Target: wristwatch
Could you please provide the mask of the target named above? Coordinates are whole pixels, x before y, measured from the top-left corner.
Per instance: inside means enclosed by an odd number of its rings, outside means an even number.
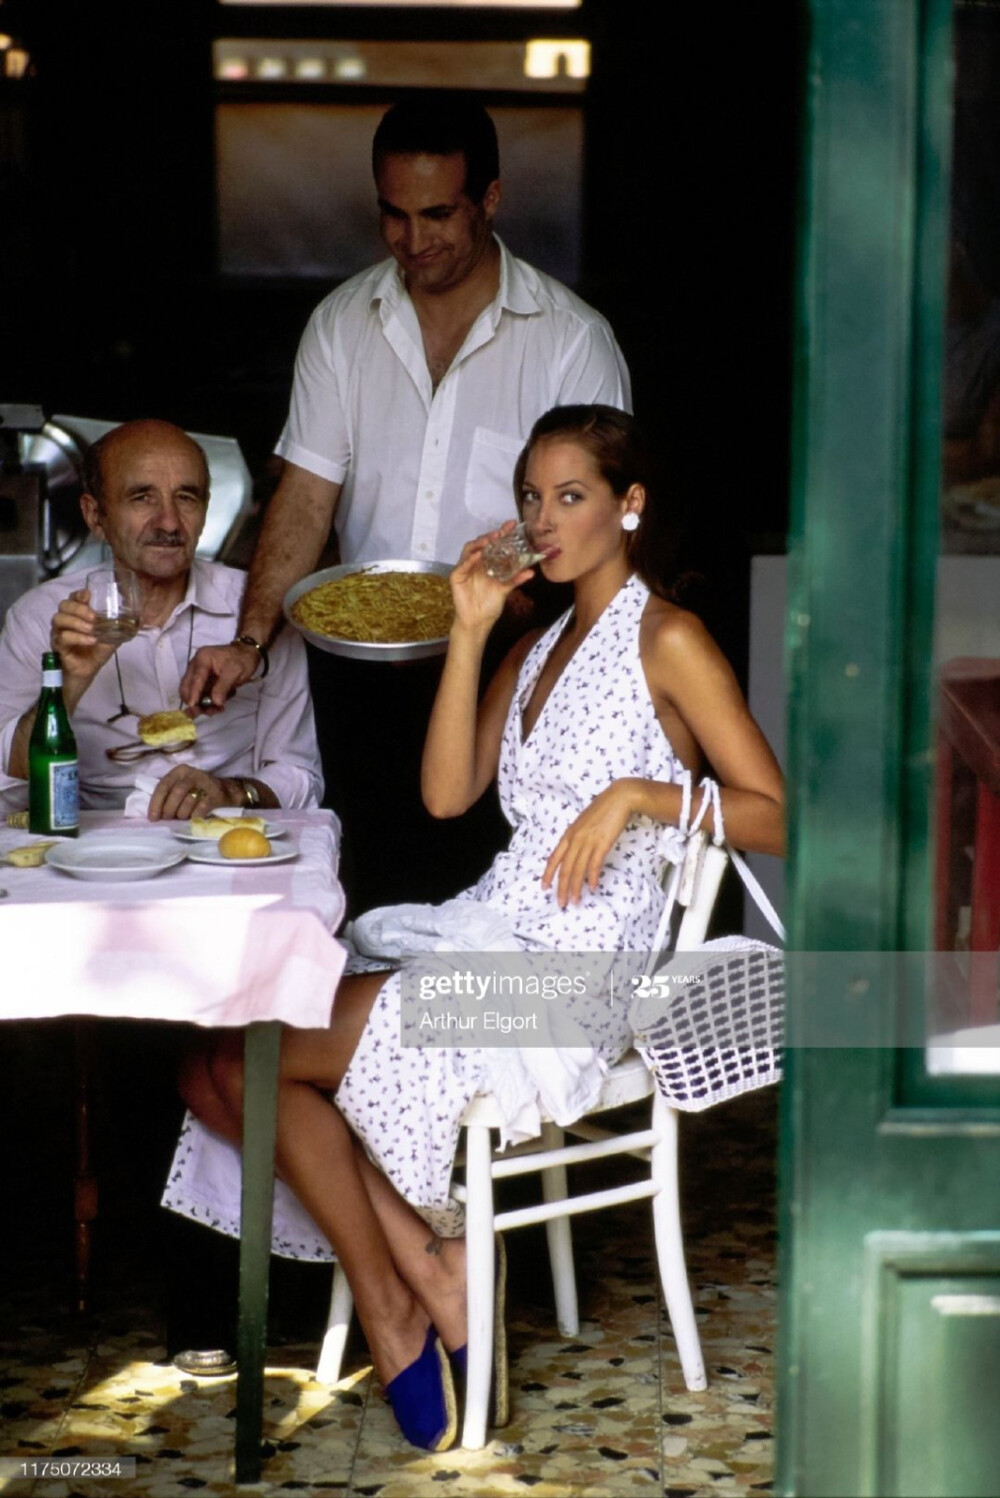
[[[255,809],[261,807],[261,798],[258,788],[251,780],[244,778],[237,778],[236,783],[240,786],[244,799],[244,806],[249,809]]]
[[[240,634],[230,643],[246,645],[256,650],[263,664],[263,669],[260,677],[261,681],[267,676],[269,669],[269,654],[267,645],[248,634]]]

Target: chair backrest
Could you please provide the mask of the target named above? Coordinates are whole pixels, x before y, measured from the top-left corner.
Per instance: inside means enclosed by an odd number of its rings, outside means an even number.
[[[653,972],[665,954],[677,951],[690,951],[704,941],[729,857],[725,847],[716,846],[704,831],[698,831],[689,838],[684,859],[680,865],[667,865],[664,874],[666,892],[665,905],[646,970],[648,974]]]
[[[674,945],[674,950],[680,952],[691,950],[705,941],[709,924],[724,874],[729,862],[729,857],[725,848],[712,843],[705,837],[705,844],[694,879],[693,889],[687,902]]]

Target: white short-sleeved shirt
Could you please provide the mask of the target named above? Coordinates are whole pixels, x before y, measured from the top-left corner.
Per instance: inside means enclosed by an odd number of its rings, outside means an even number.
[[[290,462],[342,486],[335,522],[344,562],[396,557],[455,562],[465,541],[515,515],[512,481],[515,460],[536,418],[555,405],[598,402],[629,410],[631,397],[628,371],[608,322],[566,287],[511,255],[498,239],[501,260],[499,293],[478,317],[436,391],[432,387],[416,313],[395,261],[390,259],[347,281],[314,309],[299,346],[289,415],[276,451]]]
[[[131,764],[108,760],[107,748],[136,742],[136,715],[107,721],[119,708],[122,691],[132,714],[143,715],[179,705],[179,684],[193,650],[234,635],[247,574],[222,564],[195,559],[185,595],[162,627],[144,629],[117,650],[121,689],[113,658],[102,666],[73,713],[73,727],[78,746],[81,808],[99,810],[121,809],[139,774],[158,780],[175,765],[189,763],[221,778],[246,776],[266,782],[285,809],[317,805],[324,789],[302,638],[286,628],[271,646],[269,674],[242,686],[221,714],[198,716],[198,740],[172,756],[150,756]],[[51,623],[60,601],[86,585],[86,571],[64,574],[26,593],[9,608],[0,637],[0,802],[6,810],[27,805],[27,782],[7,774],[14,731],[23,713],[37,700],[41,687],[41,659],[50,646]]]

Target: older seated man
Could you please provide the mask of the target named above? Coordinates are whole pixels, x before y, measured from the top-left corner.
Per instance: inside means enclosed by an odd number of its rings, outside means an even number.
[[[106,434],[89,450],[81,507],[89,529],[107,544],[116,562],[138,575],[141,625],[135,637],[118,646],[97,641],[84,571],[66,574],[30,590],[9,609],[0,640],[0,796],[8,804],[27,804],[28,742],[39,698],[42,652],[55,648],[62,659],[64,698],[78,742],[81,806],[86,809],[119,809],[144,784],[150,787],[148,818],[190,818],[221,806],[300,807],[318,804],[323,788],[303,642],[292,630],[279,635],[252,680],[244,683],[224,713],[199,716],[197,740],[179,752],[125,764],[109,759],[106,750],[135,741],[138,717],[180,706],[179,684],[198,646],[216,641],[228,629],[235,636],[246,578],[241,571],[194,556],[209,503],[209,472],[203,449],[182,430],[161,420],[127,421]],[[144,804],[138,792],[129,804],[136,811]]]

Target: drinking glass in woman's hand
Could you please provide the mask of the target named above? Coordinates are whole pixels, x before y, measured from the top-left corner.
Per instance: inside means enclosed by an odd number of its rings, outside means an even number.
[[[140,617],[139,585],[136,575],[127,568],[118,566],[98,569],[88,575],[86,585],[90,595],[89,605],[97,616],[94,625],[94,632],[99,642],[118,646],[133,638],[139,629]]]
[[[521,522],[512,530],[487,543],[482,552],[482,559],[487,575],[497,581],[508,582],[519,572],[543,559],[546,553],[537,549],[525,523]]]

